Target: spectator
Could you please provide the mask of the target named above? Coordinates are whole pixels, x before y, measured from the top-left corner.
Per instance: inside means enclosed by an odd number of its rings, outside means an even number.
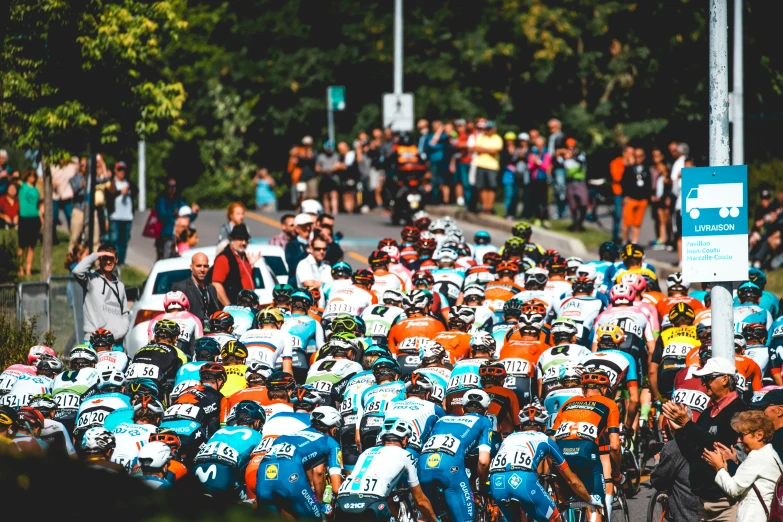
[[[670,401],[663,405],[663,412],[669,422],[669,426],[676,431],[675,438],[680,450],[690,466],[689,480],[693,491],[700,498],[702,505],[701,519],[708,520],[733,521],[736,514],[737,505],[715,483],[715,470],[702,459],[703,451],[715,449],[716,442],[730,448],[737,440],[738,434],[730,424],[734,414],[747,410],[746,406],[737,393],[737,372],[733,362],[720,358],[712,358],[700,369],[694,371],[693,376],[701,378],[711,402],[696,421],[692,421],[687,406]]]
[[[529,133],[523,132],[516,137],[519,141],[518,154],[518,161],[516,167],[517,188],[522,190],[522,218],[526,219],[530,218],[531,206],[529,200],[530,170],[528,166],[528,159],[530,152],[530,145],[531,141]]]
[[[650,483],[658,490],[668,492],[668,498],[669,514],[672,522],[691,522],[699,519],[701,505],[700,500],[692,491],[689,479],[690,468],[687,461],[683,456],[676,442],[672,440],[665,444],[660,454],[660,459],[650,476]]]
[[[69,251],[73,250],[75,246],[81,242],[81,237],[83,232],[85,219],[85,213],[87,210],[87,192],[86,188],[87,158],[81,157],[79,164],[79,168],[75,175],[70,180],[71,187],[74,194],[70,228]],[[94,248],[97,249],[98,229],[94,226],[94,238],[93,240]]]
[[[275,181],[266,168],[259,168],[253,180],[255,188],[255,208],[262,212],[277,212],[277,200],[273,189],[275,186]]]
[[[181,291],[187,296],[190,303],[190,312],[200,318],[205,325],[211,315],[222,308],[218,298],[215,286],[205,280],[209,270],[209,262],[207,256],[202,253],[197,253],[192,256],[190,268],[191,272],[191,277],[173,284],[172,291]]]
[[[426,147],[427,137],[430,133],[428,120],[424,119],[420,119],[417,123],[417,129],[419,133],[419,137],[417,141],[417,146],[419,151],[423,153],[426,151]]]
[[[246,226],[238,223],[229,234],[229,244],[215,259],[212,276],[212,280],[221,307],[236,303],[237,296],[242,289],[252,290],[255,288],[253,277],[253,267],[261,256],[260,252],[247,253],[246,251],[250,236]]]
[[[284,248],[289,241],[294,239],[296,235],[294,227],[294,221],[295,217],[294,214],[286,213],[280,218],[281,232],[269,239],[269,244]]]
[[[615,158],[609,165],[612,184],[612,193],[614,197],[614,203],[613,207],[614,213],[613,217],[612,242],[620,243],[620,229],[623,213],[623,190],[622,186],[625,170],[633,164],[634,147],[630,146],[625,146],[620,157]],[[598,208],[594,209],[594,215],[597,220]]]
[[[344,253],[342,249],[334,238],[334,225],[335,221],[334,217],[328,214],[322,214],[317,217],[313,231],[313,237],[320,237],[326,241],[328,245],[327,251],[325,259],[328,264],[333,265],[344,258]]]
[[[77,157],[73,157],[69,159],[63,159],[58,166],[51,166],[52,185],[53,213],[53,226],[55,231],[59,221],[59,211],[63,210],[69,231],[72,212],[74,194],[69,180],[78,172],[79,166],[79,161]],[[55,232],[54,239],[55,244],[58,242],[57,237]]]
[[[19,219],[19,209],[18,186],[14,183],[10,183],[7,187],[5,194],[0,196],[0,217],[3,221],[3,228],[14,229],[17,227]]]
[[[513,220],[517,213],[519,187],[517,183],[517,173],[516,168],[519,158],[519,152],[516,145],[517,135],[513,132],[507,132],[504,136],[505,145],[500,154],[500,163],[502,170],[501,180],[504,190],[504,204],[507,220]]]
[[[82,343],[84,339],[84,298],[85,294],[84,289],[74,278],[68,281],[66,288],[66,295],[69,308],[74,309],[74,315],[76,330],[74,334],[76,338],[76,344]],[[66,254],[64,266],[68,273],[72,273],[74,269],[89,253],[89,247],[84,244],[78,243]]]
[[[735,415],[731,422],[732,429],[740,434],[740,441],[748,455],[731,476],[728,470],[727,459],[733,457],[736,464],[736,451],[723,447],[713,450],[705,449],[703,459],[717,471],[715,478],[716,484],[731,497],[739,500],[736,516],[736,522],[753,522],[767,520],[777,481],[783,471],[783,465],[773,446],[769,444],[775,431],[772,422],[762,411],[745,411]]]
[[[106,197],[105,193],[109,188],[113,178],[111,170],[106,166],[105,161],[101,154],[96,154],[96,182],[94,194],[95,198],[94,204],[96,216],[94,216],[95,221],[99,240],[102,240],[108,237],[110,233],[106,202]]]
[[[14,182],[17,177],[18,179],[19,173],[12,168],[8,163],[8,152],[4,149],[0,149],[0,195],[4,195],[10,183]]]
[[[452,180],[448,168],[450,153],[450,138],[446,131],[445,127],[439,119],[432,122],[432,132],[427,135],[424,141],[426,147],[422,150],[426,153],[428,159],[432,178],[433,190],[433,200],[436,204],[441,202],[439,195],[442,190],[442,202],[447,205],[450,200],[450,187]]]
[[[775,432],[770,442],[775,449],[780,459],[783,460],[783,419],[783,387],[779,386],[770,386],[762,388],[759,392],[754,393],[750,406],[751,409],[762,411],[772,422]]]
[[[543,137],[537,136],[534,140],[534,144],[528,157],[528,167],[530,174],[529,196],[528,200],[531,205],[533,211],[529,213],[534,219],[534,224],[548,226],[548,183],[552,162],[552,158],[545,148],[545,142]]]
[[[186,203],[177,193],[177,183],[176,179],[172,177],[168,177],[166,181],[165,190],[157,199],[155,205],[155,209],[162,228],[160,234],[156,240],[157,255],[158,259],[164,259],[176,256],[176,237],[174,229],[176,219],[182,212],[182,207],[187,207]],[[190,207],[191,213],[188,219],[189,223],[196,219],[199,211],[199,206],[195,203]]]
[[[325,262],[325,258],[328,246],[327,241],[320,237],[315,237],[310,241],[309,248],[309,254],[297,265],[296,274],[296,283],[298,287],[320,287],[325,283],[332,280],[331,271],[331,266]]]
[[[313,217],[305,213],[301,213],[295,217],[294,226],[296,237],[288,242],[285,247],[285,256],[289,271],[289,279],[294,282],[296,274],[296,265],[308,255],[307,249],[313,225]]]
[[[114,178],[108,190],[113,197],[109,208],[113,207],[109,218],[112,242],[117,245],[118,261],[120,266],[124,266],[126,261],[127,247],[130,240],[134,211],[134,199],[138,192],[134,183],[127,179],[127,164],[121,160],[115,164]]]
[[[557,210],[557,214],[553,219],[560,219],[564,217],[566,205],[566,177],[565,170],[561,163],[554,161],[558,157],[563,157],[566,146],[566,137],[562,129],[562,125],[560,120],[552,118],[548,123],[548,128],[550,133],[547,145],[547,151],[552,155],[553,165],[551,178],[552,182],[552,189],[554,200]]]
[[[291,203],[295,208],[301,199],[318,199],[318,179],[315,169],[315,156],[312,148],[313,140],[312,136],[304,136],[300,146],[294,147],[291,151],[289,156],[288,171],[291,178]],[[304,187],[300,186],[304,182]]]
[[[681,180],[679,177],[676,183],[673,178],[673,193],[676,197],[673,223],[674,233],[678,255],[678,260],[682,261],[682,219]],[[690,168],[696,166],[692,158],[686,157],[682,168]]]
[[[635,148],[633,164],[626,166],[622,180],[623,202],[623,212],[622,243],[638,243],[642,224],[649,199],[652,193],[651,176],[648,168],[645,163],[645,154],[642,148]]]
[[[469,150],[468,140],[472,135],[475,140],[475,130],[472,121],[467,121],[463,119],[459,119],[455,121],[457,136],[455,143],[456,153],[452,156],[453,170],[456,176],[455,183],[456,205],[469,207],[472,196],[471,186],[469,182],[469,173],[471,166],[473,155]]]
[[[499,162],[499,154],[503,147],[503,139],[497,135],[494,122],[481,119],[478,127],[480,131],[472,151],[477,155],[474,162],[476,169],[476,187],[479,191],[479,199],[482,211],[486,213],[494,213],[495,192],[498,180]]]
[[[363,175],[362,181],[364,188],[363,205],[362,212],[365,213],[369,211],[371,207],[380,207],[383,205],[382,190],[385,175],[384,134],[380,128],[377,128],[372,131],[372,138],[365,147],[365,156],[369,162],[369,173],[366,180]]]
[[[198,243],[198,233],[196,229],[188,227],[179,235],[177,245],[178,254],[181,256],[183,252],[197,247]]]
[[[38,240],[43,222],[43,204],[38,190],[35,186],[37,179],[37,173],[32,169],[26,169],[22,176],[23,183],[19,189],[19,209],[18,232],[19,275],[25,275],[30,276],[35,246]]]
[[[84,290],[84,338],[89,339],[92,332],[100,328],[104,328],[112,332],[115,339],[115,343],[120,346],[129,329],[130,309],[127,302],[124,284],[114,275],[114,270],[117,265],[117,248],[110,243],[102,243],[97,252],[85,257],[75,266],[72,273]],[[90,269],[97,259],[99,264],[97,270]]]
[[[652,244],[653,250],[659,250],[664,249],[669,245],[672,240],[672,230],[671,209],[673,205],[672,194],[672,184],[669,170],[666,164],[662,161],[663,157],[659,150],[653,150],[653,158],[659,160],[651,169],[653,181],[654,192],[651,198],[652,206],[655,218],[657,238]]]
[[[347,143],[341,141],[338,145],[338,151],[341,157],[341,162],[343,166],[343,172],[340,178],[340,183],[342,195],[343,210],[348,214],[352,214],[355,208],[357,187],[360,176],[358,164],[362,159],[362,152],[361,145],[358,140],[354,142],[354,150],[350,149]],[[338,209],[335,207],[334,212],[336,213]]]
[[[218,232],[217,245],[217,250],[222,251],[228,243],[230,233],[236,225],[244,224],[247,226],[244,221],[246,209],[242,203],[238,202],[233,202],[228,205],[226,216],[228,221],[222,225]],[[250,233],[249,227],[247,232]]]
[[[583,223],[586,216],[589,201],[589,197],[586,183],[587,175],[586,155],[578,150],[575,138],[568,138],[565,142],[565,147],[562,151],[560,162],[565,173],[565,182],[566,196],[572,221],[569,230],[579,232],[583,231]]]
[[[338,193],[340,186],[340,180],[339,171],[344,170],[345,166],[341,161],[340,156],[334,152],[334,143],[330,141],[326,141],[323,148],[323,152],[318,155],[316,160],[315,167],[316,172],[320,174],[319,191],[320,195],[325,211],[331,213],[337,213],[339,209]]]

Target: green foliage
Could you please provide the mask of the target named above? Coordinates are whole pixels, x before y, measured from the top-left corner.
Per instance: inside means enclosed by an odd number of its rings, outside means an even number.
[[[759,199],[758,195],[761,188],[765,186],[773,193],[774,198],[776,194],[775,190],[783,191],[783,160],[779,159],[774,159],[764,162],[757,162],[749,165],[748,175],[749,179],[748,185],[749,187],[748,202],[749,206],[748,211],[749,220],[752,224],[755,212],[759,205]]]
[[[36,328],[36,322],[34,318],[28,321],[17,323],[15,315],[11,316],[4,313],[0,315],[0,367],[5,368],[10,365],[15,364],[26,364],[27,356],[29,348],[37,344],[44,344],[48,346],[53,346],[56,340],[54,336],[50,331],[39,337],[35,334]]]
[[[17,254],[18,244],[14,233],[5,233],[0,236],[0,284],[14,284],[18,281],[19,259]]]

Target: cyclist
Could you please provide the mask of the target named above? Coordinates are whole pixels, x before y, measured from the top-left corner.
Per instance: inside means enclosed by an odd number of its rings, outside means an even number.
[[[767,278],[763,271],[754,267],[748,268],[749,281],[757,285],[762,290],[762,294],[758,304],[769,311],[773,318],[780,316],[780,307],[779,298],[774,294],[766,290]],[[734,301],[734,306],[740,303],[738,296],[735,296]]]
[[[549,392],[559,387],[558,378],[561,366],[571,360],[576,361],[582,360],[586,356],[591,353],[589,349],[576,343],[578,331],[577,325],[569,319],[558,319],[552,324],[551,335],[555,346],[544,351],[539,355],[536,365],[536,370],[538,382],[538,397],[545,398]]]
[[[564,478],[576,495],[597,508],[602,508],[601,501],[589,493],[584,484],[571,469],[558,444],[544,433],[549,416],[544,408],[536,401],[524,407],[518,416],[522,431],[507,436],[490,465],[490,481],[491,492],[506,520],[517,520],[518,516],[511,509],[511,501],[517,501],[529,518],[538,522],[547,522],[561,520],[558,508],[549,494],[542,486],[538,477],[539,466],[545,458],[551,460],[559,474]]]
[[[476,318],[476,310],[470,306],[458,305],[451,308],[447,325],[449,330],[439,332],[432,340],[442,345],[449,355],[450,361],[453,365],[461,359],[465,358],[470,353],[471,345],[471,335],[469,332]]]
[[[515,223],[512,227],[512,233],[514,237],[522,239],[523,243],[522,250],[524,256],[529,258],[537,263],[544,254],[544,249],[538,244],[531,241],[532,235],[532,227],[529,223],[522,221]],[[501,254],[504,252],[501,249]]]
[[[762,294],[762,289],[752,282],[744,282],[737,288],[737,296],[739,300],[739,304],[734,306],[734,320],[736,331],[740,333],[745,324],[754,323],[763,323],[768,330],[772,324],[772,317],[769,311],[759,305]]]
[[[449,414],[459,414],[462,410],[462,398],[470,389],[476,389],[481,386],[480,369],[483,364],[492,361],[496,349],[494,338],[486,332],[477,332],[470,340],[470,357],[462,359],[455,364],[450,376],[446,390],[444,403],[446,410]]]
[[[271,375],[273,371],[271,367],[258,360],[248,359],[246,362],[247,369],[245,376],[247,387],[239,390],[228,397],[228,400],[222,402],[221,409],[221,425],[225,424],[230,413],[237,404],[244,400],[249,400],[257,402],[260,404],[268,398],[266,386],[267,380]]]
[[[620,255],[620,247],[615,243],[608,241],[601,244],[599,248],[599,259],[588,261],[586,264],[594,266],[597,274],[595,284],[599,291],[604,292],[607,290],[607,282],[610,278],[606,277],[607,272],[612,266],[612,270]]]
[[[660,333],[661,327],[661,321],[658,310],[654,304],[646,300],[647,281],[643,276],[638,273],[629,271],[624,273],[621,278],[621,283],[631,287],[636,293],[634,304],[639,309],[645,314],[653,332],[653,336],[657,337]],[[662,300],[656,300],[657,304]]]
[[[9,392],[3,396],[1,400],[3,404],[17,409],[28,404],[30,400],[33,396],[51,391],[51,387],[53,382],[51,378],[45,376],[25,373],[21,373],[16,380]]]
[[[423,445],[428,438],[436,421],[446,414],[441,406],[433,404],[430,400],[434,387],[433,382],[425,375],[415,373],[410,375],[410,380],[405,384],[406,398],[402,400],[390,403],[386,409],[384,416],[384,423],[390,419],[402,419],[407,421],[413,429],[408,445],[406,449],[418,459]]]
[[[274,307],[269,307],[258,312],[257,321],[258,328],[247,332],[238,340],[248,348],[248,357],[260,361],[274,368],[279,361],[283,372],[293,373],[293,352],[297,339],[291,334],[282,330],[285,318],[282,312]]]
[[[770,355],[770,348],[766,346],[767,334],[767,328],[762,323],[750,323],[743,326],[742,333],[746,340],[747,344],[745,351],[745,355],[755,361],[759,366],[761,371],[761,375],[764,376],[768,374]]]
[[[267,419],[266,427],[271,428],[270,423],[274,416],[281,413],[293,413],[293,406],[290,400],[290,395],[296,386],[296,382],[292,374],[280,371],[275,371],[269,377],[267,381],[267,397],[260,402],[264,407]]]
[[[80,344],[75,346],[68,355],[69,363],[69,369],[73,371],[78,371],[85,368],[95,369],[98,359],[96,351],[87,344]]]
[[[361,451],[375,445],[377,436],[382,427],[384,415],[389,403],[405,399],[405,383],[400,380],[401,370],[396,360],[388,356],[383,356],[376,359],[371,368],[376,384],[369,387],[362,392],[358,405],[357,418],[357,428],[355,434],[355,442]]]
[[[649,270],[654,276],[656,268],[644,261],[645,252],[642,246],[634,243],[628,243],[623,247],[620,255],[621,261],[616,263],[611,267],[606,270],[607,289],[611,289],[612,285],[620,282],[622,274],[627,271],[637,271],[641,269]]]
[[[80,457],[82,461],[86,466],[115,472],[126,473],[125,467],[111,460],[111,458],[116,446],[116,442],[113,434],[101,426],[88,429],[84,434],[81,441],[81,448]]]
[[[101,373],[97,388],[97,393],[83,400],[80,405],[76,417],[76,424],[72,433],[77,437],[89,428],[96,426],[103,426],[105,418],[115,410],[132,407],[129,397],[122,393],[126,380],[123,374],[117,370],[105,370]]]
[[[396,354],[398,344],[408,337],[424,337],[428,339],[433,339],[441,332],[445,330],[443,324],[429,313],[432,302],[432,294],[427,290],[414,290],[405,296],[404,307],[407,318],[401,320],[392,326],[389,332],[388,339],[389,348],[392,353]],[[414,276],[414,284],[416,280]]]
[[[258,469],[256,484],[257,507],[265,512],[274,506],[289,517],[294,517],[298,520],[321,520],[323,514],[331,514],[331,507],[321,503],[328,476],[332,490],[338,490],[342,484],[341,451],[336,439],[341,423],[341,417],[334,408],[325,406],[314,409],[310,428],[278,437],[264,457]]]
[[[221,346],[215,339],[208,337],[201,337],[195,341],[193,349],[194,353],[192,362],[188,362],[182,365],[175,375],[174,386],[170,395],[173,400],[188,388],[199,384],[199,368],[208,362],[216,362],[221,353]]]
[[[552,298],[552,294],[545,289],[548,281],[548,274],[546,270],[542,268],[535,267],[528,270],[524,273],[524,290],[515,295],[514,298],[526,302],[532,299],[536,299],[544,304],[546,308],[545,313],[545,317],[548,315],[552,308],[553,303]]]
[[[179,451],[181,447],[181,441],[175,430],[167,428],[161,428],[157,433],[150,435],[149,442],[161,442],[167,445],[171,452],[171,460],[170,460],[167,474],[165,478],[172,484],[187,475],[188,471],[184,464],[180,460]]]
[[[325,282],[322,288],[322,294],[326,302],[330,301],[332,291],[338,288],[350,286],[352,283],[351,279],[352,269],[350,265],[343,261],[339,261],[333,265],[331,271],[332,280]]]
[[[317,361],[309,369],[305,383],[313,386],[315,390],[326,398],[325,405],[331,405],[335,399],[339,399],[341,395],[337,390],[343,388],[345,382],[355,375],[363,371],[362,365],[356,361],[359,355],[359,349],[355,342],[334,337],[327,344],[328,356]]]
[[[489,252],[497,252],[497,247],[491,244],[491,237],[489,233],[483,230],[479,230],[474,236],[473,256],[477,263],[482,264],[484,255]]]
[[[663,319],[676,304],[681,303],[686,303],[694,310],[694,314],[703,308],[702,304],[699,300],[688,295],[689,283],[684,280],[681,272],[676,272],[671,274],[667,278],[668,292],[668,296],[657,303],[656,307],[658,312],[659,318]]]
[[[55,377],[51,385],[51,393],[58,406],[55,419],[63,423],[70,431],[76,419],[76,414],[82,398],[92,392],[98,384],[99,374],[94,365],[97,361],[97,354],[90,348],[85,345],[77,345],[71,350],[70,361],[71,370],[60,373]]]
[[[434,279],[433,290],[438,292],[442,295],[446,296],[449,305],[452,306],[457,303],[464,280],[464,270],[456,268],[455,263],[459,256],[455,249],[450,247],[442,247],[433,255],[433,260],[437,263],[437,267],[431,269],[430,271]]]
[[[401,419],[390,419],[384,422],[380,436],[382,445],[365,450],[360,456],[354,469],[354,473],[345,480],[339,490],[335,512],[335,517],[337,521],[363,517],[378,520],[389,520],[397,510],[389,507],[389,498],[401,482],[406,482],[417,508],[426,522],[437,522],[430,502],[420,486],[414,456],[405,450],[413,431],[409,423]]]
[[[572,294],[556,304],[553,309],[553,316],[559,319],[570,319],[580,325],[579,344],[588,345],[588,338],[596,319],[605,308],[603,300],[594,296],[595,286],[593,281],[586,276],[581,275],[572,281]]]
[[[45,422],[43,415],[37,410],[29,406],[23,406],[16,411],[18,418],[12,440],[18,451],[23,454],[30,455],[42,456],[48,452],[48,446],[41,436]]]
[[[680,335],[660,336],[651,357],[649,368],[649,378],[654,400],[660,397],[671,399],[674,387],[674,380],[678,372],[686,366],[687,355],[694,347],[699,346],[700,342],[687,333]],[[694,309],[688,304],[684,302],[680,302],[673,305],[670,309],[667,317],[673,329],[679,329],[685,326],[691,326],[692,331],[696,331],[692,325],[695,315]]]
[[[737,369],[737,383],[736,387],[739,394],[747,402],[749,402],[753,392],[759,391],[762,386],[761,376],[761,371],[757,363],[751,358],[744,355],[747,343],[743,335],[735,333],[734,337],[735,359],[735,365]]]
[[[548,273],[548,279],[545,287],[545,291],[548,297],[547,301],[552,304],[559,303],[562,299],[564,295],[570,293],[572,289],[571,283],[566,279],[567,267],[567,260],[562,256],[557,254],[547,258],[545,267]]]
[[[518,398],[514,390],[505,387],[507,372],[502,362],[493,362],[489,360],[480,365],[479,373],[481,388],[490,395],[492,401],[487,415],[493,422],[493,428],[504,436],[514,431],[518,414],[520,410]]]
[[[226,312],[220,310],[213,313],[209,319],[209,333],[206,333],[205,335],[218,341],[221,347],[227,342],[231,340],[237,340],[238,336],[234,334],[234,319],[232,315]]]
[[[112,434],[116,442],[114,450],[111,456],[111,461],[122,466],[129,472],[135,467],[140,449],[149,442],[150,435],[154,434],[161,422],[164,412],[164,408],[160,401],[149,395],[142,395],[133,404],[133,417],[130,423],[121,423],[112,429]]]
[[[502,311],[502,322],[493,323],[490,334],[495,338],[498,352],[504,347],[506,334],[511,330],[517,327],[522,312],[523,302],[520,300],[511,298],[503,304]]]
[[[367,308],[362,312],[361,317],[365,322],[367,330],[366,335],[375,342],[386,344],[392,326],[406,317],[405,313],[402,307],[405,298],[403,293],[397,289],[386,289],[381,296],[381,303]]]
[[[116,369],[121,372],[126,372],[130,360],[127,355],[120,346],[118,350],[114,350],[114,346],[115,340],[113,334],[108,330],[100,328],[91,334],[90,345],[95,349],[98,356],[98,361],[95,367],[100,371]]]
[[[432,273],[428,270],[419,270],[412,275],[413,290],[425,290],[431,293],[431,304],[427,314],[432,316],[445,323],[450,306],[449,302],[446,296],[437,291],[433,290],[435,281]],[[412,291],[407,294],[410,295]]]
[[[77,453],[72,442],[71,435],[63,424],[54,419],[57,408],[57,404],[49,393],[35,395],[30,399],[28,405],[37,410],[44,416],[44,425],[40,438],[48,445],[50,454],[56,454],[73,456]]]
[[[142,396],[149,396],[160,400],[160,390],[157,382],[151,379],[142,379],[127,380],[123,390],[123,394],[129,397],[131,403],[130,407],[116,409],[104,418],[103,427],[110,431],[123,423],[133,423],[134,410],[133,405],[137,403]]]
[[[141,473],[140,479],[144,484],[153,489],[166,488],[170,487],[171,483],[166,479],[171,459],[171,450],[168,445],[162,442],[155,441],[147,444],[139,450],[138,462]]]
[[[621,452],[619,433],[619,411],[615,402],[606,396],[612,391],[610,377],[602,370],[585,370],[581,378],[584,397],[573,397],[563,404],[553,425],[557,444],[571,467],[585,485],[595,507],[604,501],[607,507],[611,508],[612,498],[606,494],[604,483],[604,473],[603,456],[600,460],[598,442],[605,432],[609,436],[609,453],[608,458],[612,481],[619,480]],[[607,520],[611,520],[610,508],[607,512]],[[596,519],[600,522],[602,516],[598,513]]]
[[[378,303],[378,297],[370,291],[375,281],[373,273],[368,269],[359,269],[354,272],[351,277],[352,284],[333,289],[330,294],[330,298],[326,305],[323,315],[324,320],[328,320],[340,314],[348,314],[354,316],[358,316],[368,307]]]
[[[482,330],[490,332],[494,321],[494,314],[493,310],[486,302],[486,293],[482,286],[478,284],[472,284],[465,287],[462,294],[462,304],[474,308],[474,313],[475,317],[474,322],[471,328],[471,332]]]
[[[291,296],[291,315],[285,318],[283,325],[281,330],[294,336],[298,341],[293,345],[307,352],[313,352],[324,343],[324,332],[321,323],[313,318],[308,314],[309,310],[314,306],[315,302],[311,294],[307,290],[299,289],[294,292]]]
[[[227,381],[227,374],[224,366],[220,363],[208,362],[199,368],[200,384],[189,388],[182,393],[166,411],[164,421],[172,420],[177,421],[189,421],[199,423],[203,428],[207,439],[219,429],[220,419],[220,414],[223,404],[227,400],[220,391]]]
[[[423,492],[428,499],[437,499],[441,494],[446,505],[445,509],[453,520],[473,520],[475,516],[475,506],[470,478],[467,474],[465,464],[466,456],[474,450],[478,450],[478,466],[479,484],[485,484],[490,461],[493,433],[493,427],[491,422],[485,415],[490,405],[490,396],[482,390],[472,390],[464,396],[463,415],[447,415],[436,422],[428,439],[424,446],[417,466]]]
[[[155,335],[154,326],[162,319],[167,319],[175,321],[179,326],[179,333],[176,340],[176,345],[184,354],[191,355],[193,344],[196,340],[204,335],[202,321],[196,316],[189,312],[190,304],[186,295],[181,291],[170,291],[165,294],[163,301],[163,306],[165,313],[158,315],[149,322],[148,329],[148,339],[152,340]],[[92,346],[96,347],[94,341]]]
[[[51,379],[53,379],[60,373],[61,373],[64,367],[61,361],[55,356],[47,354],[43,354],[35,361],[34,365],[37,375]]]
[[[295,289],[290,284],[276,284],[273,289],[272,295],[273,299],[272,306],[279,309],[284,315],[288,315],[291,311],[291,297]]]
[[[252,451],[262,440],[261,430],[266,420],[264,409],[255,402],[247,400],[239,402],[234,410],[234,425],[223,427],[210,437],[206,444],[200,448],[194,459],[194,473],[200,482],[205,493],[228,502],[244,498],[244,470],[250,460]]]
[[[245,362],[248,356],[248,349],[241,341],[229,341],[223,345],[220,355],[222,363],[226,372],[227,378],[226,382],[220,391],[224,397],[229,397],[236,392],[246,388],[247,384],[245,377],[247,370],[247,366]]]
[[[170,393],[178,370],[187,360],[183,352],[176,347],[177,340],[180,330],[178,323],[170,319],[164,319],[157,322],[154,327],[154,342],[148,344],[137,351],[126,373],[127,379],[144,378],[152,378],[162,385],[166,393]]]
[[[437,342],[421,339],[419,345],[419,357],[421,361],[418,369],[413,371],[427,376],[433,382],[434,388],[431,396],[431,400],[439,404],[444,404],[445,394],[451,375],[452,367],[448,362],[448,355],[444,347]]]
[[[405,286],[403,279],[396,274],[389,271],[389,267],[392,261],[391,257],[388,252],[379,249],[372,252],[368,257],[368,263],[373,274],[374,282],[371,287],[371,291],[379,300],[386,289],[402,290]]]

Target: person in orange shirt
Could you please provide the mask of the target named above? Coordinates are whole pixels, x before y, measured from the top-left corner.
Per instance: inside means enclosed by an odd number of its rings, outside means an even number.
[[[519,267],[515,263],[507,261],[501,261],[496,268],[497,280],[488,282],[485,287],[485,298],[487,303],[494,303],[496,309],[502,309],[499,303],[504,303],[525,289],[514,283],[515,279],[519,273]]]
[[[520,410],[518,398],[514,391],[504,387],[507,374],[505,367],[501,362],[488,362],[480,366],[479,373],[482,389],[488,393],[492,400],[487,413],[494,415],[497,420],[498,429],[504,437],[515,431]]]
[[[432,339],[444,347],[448,354],[451,365],[462,359],[470,355],[471,347],[470,343],[472,335],[468,332],[475,320],[475,309],[471,307],[463,305],[457,305],[451,309],[448,324],[448,330],[439,333]]]
[[[749,404],[753,393],[760,390],[762,386],[761,374],[761,370],[758,364],[752,359],[744,355],[745,349],[747,345],[746,338],[741,334],[737,333],[734,335],[735,357],[735,363],[739,377],[737,385],[737,390],[746,402]]]
[[[611,161],[609,166],[612,183],[612,192],[614,199],[614,211],[612,233],[612,240],[619,243],[620,239],[620,228],[622,217],[623,199],[621,183],[626,167],[634,164],[634,148],[630,146],[623,147],[622,157],[618,157]]]
[[[688,295],[688,288],[689,284],[683,280],[682,272],[676,272],[669,275],[667,279],[668,289],[668,296],[658,302],[656,306],[659,316],[661,320],[668,315],[669,311],[678,303],[686,303],[696,312],[701,311],[704,307],[699,300]]]
[[[429,315],[432,302],[432,293],[427,290],[415,290],[405,296],[404,306],[407,317],[393,325],[389,332],[389,349],[396,356],[398,344],[409,337],[425,337],[432,340],[441,332],[445,330],[443,323]]]
[[[266,386],[267,380],[272,373],[273,369],[262,362],[258,360],[251,359],[247,361],[247,369],[245,376],[247,387],[232,394],[228,399],[221,404],[221,425],[225,425],[227,417],[236,404],[244,400],[253,400],[263,405],[269,402]]]

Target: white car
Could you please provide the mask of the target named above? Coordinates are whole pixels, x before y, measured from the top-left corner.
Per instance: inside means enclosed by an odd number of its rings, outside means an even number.
[[[137,350],[149,342],[148,335],[149,321],[163,312],[163,299],[166,293],[171,290],[172,285],[191,276],[190,265],[192,255],[196,253],[204,253],[208,257],[210,265],[213,265],[216,254],[215,247],[196,248],[183,252],[183,257],[157,261],[150,272],[131,311],[131,329],[125,339],[124,347],[129,357],[133,357]],[[253,272],[253,278],[256,286],[255,291],[258,295],[261,304],[268,304],[272,302],[272,291],[277,281],[272,271],[262,257],[256,262]]]

